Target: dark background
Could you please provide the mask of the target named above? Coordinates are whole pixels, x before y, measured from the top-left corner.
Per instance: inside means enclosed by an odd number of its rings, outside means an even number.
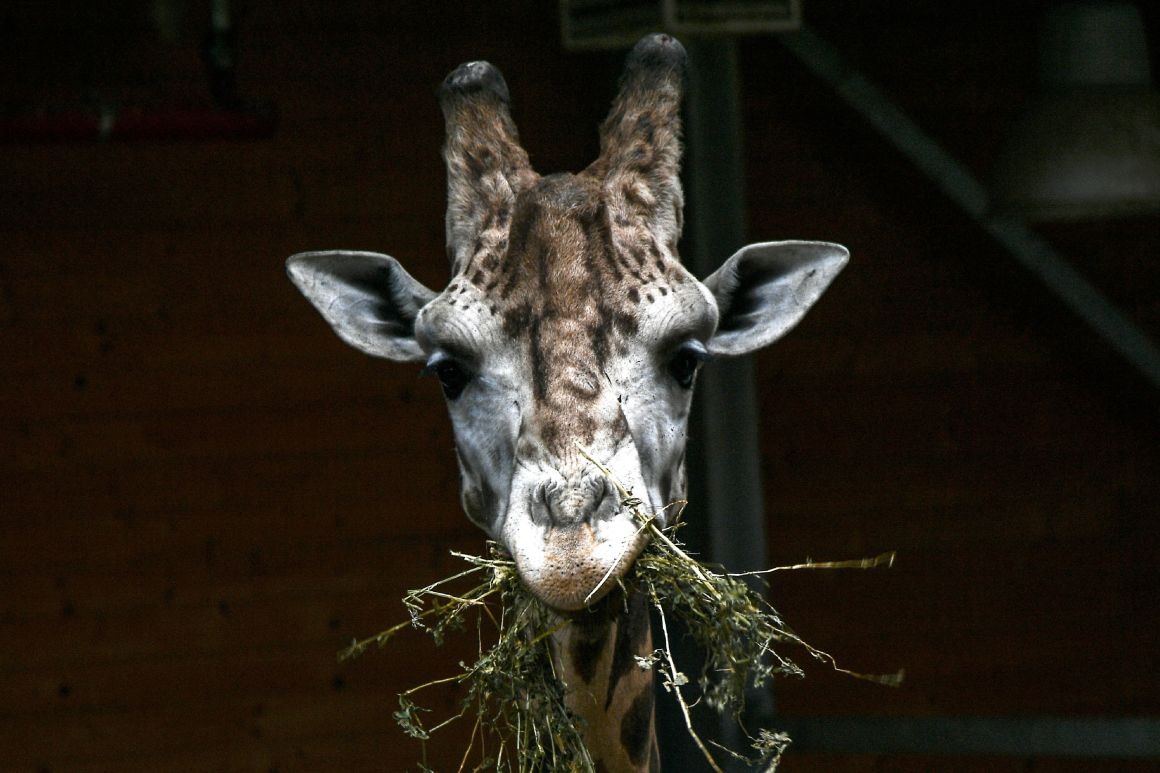
[[[296,251],[343,247],[390,252],[431,287],[446,281],[437,83],[460,61],[486,57],[506,73],[523,141],[539,171],[579,170],[591,160],[622,56],[563,52],[554,3],[246,2],[238,5],[239,91],[278,106],[279,130],[267,141],[8,143],[0,153],[0,768],[23,771],[404,769],[419,753],[391,721],[397,691],[451,672],[472,641],[437,650],[417,633],[344,666],[334,656],[345,643],[402,619],[401,593],[458,569],[448,550],[480,551],[483,539],[460,513],[450,431],[438,387],[409,367],[371,360],[340,344],[283,276],[283,260]],[[778,686],[778,707],[787,714],[853,716],[1152,716],[1160,713],[1160,474],[1157,393],[770,37],[740,43],[750,237],[832,239],[852,248],[852,263],[797,330],[757,359],[769,545],[773,564],[899,552],[892,571],[776,574],[770,597],[802,636],[857,671],[908,671],[897,691],[852,680],[800,656],[808,678]],[[805,19],[977,174],[986,175],[1006,128],[1036,90],[1034,35],[1039,3],[948,4],[929,0],[874,5],[805,0]],[[161,41],[141,3],[7,3],[0,59],[6,115],[108,99],[136,105],[209,104],[198,50],[207,9],[194,1],[176,36]],[[1160,337],[1160,218],[1046,225],[1038,230],[1152,337]],[[1155,762],[802,753],[788,756],[784,770],[1114,771],[1154,769]],[[460,725],[430,748],[435,769],[455,769],[470,727]],[[455,694],[435,693],[429,702],[450,709]]]

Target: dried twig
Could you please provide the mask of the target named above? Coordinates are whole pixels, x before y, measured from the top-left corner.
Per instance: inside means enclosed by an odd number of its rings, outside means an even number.
[[[372,645],[383,646],[406,627],[424,630],[439,644],[447,631],[462,627],[472,614],[480,635],[479,660],[454,675],[420,685],[401,693],[395,718],[405,732],[424,743],[422,768],[427,770],[425,744],[433,732],[467,715],[475,718],[470,740],[458,770],[467,770],[478,739],[478,762],[470,770],[521,771],[542,770],[591,772],[594,766],[574,717],[564,705],[564,688],[555,672],[548,639],[569,622],[542,604],[521,584],[514,562],[492,546],[488,558],[452,553],[473,566],[448,578],[408,593],[403,600],[411,619],[350,645],[338,655],[341,661],[361,654]],[[683,507],[684,502],[673,502],[657,513],[643,513],[643,502],[581,447],[580,453],[606,476],[649,541],[627,576],[616,579],[646,593],[659,614],[665,647],[637,663],[657,668],[681,708],[689,733],[715,772],[721,770],[706,744],[695,733],[690,712],[698,703],[740,715],[747,688],[762,687],[775,676],[802,676],[802,670],[781,651],[785,645],[797,646],[844,674],[896,686],[903,674],[865,675],[839,667],[831,655],[812,646],[793,633],[763,597],[753,591],[741,578],[792,569],[865,569],[894,564],[894,552],[855,561],[814,562],[737,575],[714,570],[692,558],[672,536],[675,527],[660,528],[658,516],[670,507]],[[690,705],[681,691],[689,679],[678,671],[671,652],[666,612],[677,615],[707,655],[698,680],[700,697]],[[426,729],[419,718],[425,711],[411,697],[429,687],[448,683],[461,685],[466,691],[459,712]],[[789,742],[785,735],[762,729],[752,743],[757,757],[746,762],[772,772]],[[484,646],[483,621],[495,626],[497,639],[489,649]],[[475,580],[477,584],[465,592],[452,592],[447,584]],[[611,570],[592,589],[589,600],[613,578]],[[487,755],[489,735],[495,742],[493,755]]]

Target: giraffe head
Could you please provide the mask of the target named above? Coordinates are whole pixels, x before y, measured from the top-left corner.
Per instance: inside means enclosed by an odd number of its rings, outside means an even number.
[[[448,180],[446,234],[453,279],[441,293],[422,286],[390,256],[338,251],[297,254],[287,262],[291,279],[346,342],[373,356],[420,363],[441,382],[453,424],[466,515],[512,554],[524,581],[547,605],[573,611],[597,600],[634,561],[646,540],[604,475],[582,456],[581,448],[605,466],[663,522],[671,515],[663,506],[684,496],[686,430],[696,372],[707,357],[740,355],[769,344],[795,325],[846,262],[848,252],[838,245],[818,242],[763,243],[743,248],[701,283],[681,265],[676,248],[682,225],[680,110],[685,61],[684,48],[667,34],[642,39],[629,55],[618,96],[600,130],[600,157],[581,173],[540,176],[531,168],[508,111],[508,88],[498,70],[486,62],[468,62],[450,73],[439,93],[447,128],[444,151]]]

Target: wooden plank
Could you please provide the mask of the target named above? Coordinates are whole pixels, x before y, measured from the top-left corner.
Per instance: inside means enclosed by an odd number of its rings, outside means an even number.
[[[397,365],[343,351],[346,356],[339,364],[299,362],[263,363],[260,368],[242,367],[229,361],[204,365],[194,373],[177,364],[167,369],[122,367],[98,362],[70,370],[0,378],[0,408],[7,416],[20,416],[25,423],[52,427],[55,420],[82,434],[90,423],[94,431],[112,429],[99,424],[172,424],[176,429],[192,415],[219,416],[240,425],[262,420],[262,414],[300,414],[310,420],[330,409],[336,422],[342,420],[343,413],[398,410],[397,406],[409,405],[424,415],[437,416],[440,409],[436,383],[419,380],[420,365]]]
[[[366,592],[375,597],[383,583],[395,583],[403,589],[438,578],[438,572],[452,573],[463,566],[449,554],[453,550],[478,554],[485,552],[484,537],[468,524],[460,523],[458,528],[440,527],[434,513],[426,530],[400,530],[381,523],[379,533],[327,535],[310,540],[314,549],[306,550],[276,539],[254,541],[230,535],[224,538],[210,531],[188,540],[189,545],[136,546],[152,563],[135,554],[124,560],[137,570],[130,574],[111,571],[107,557],[81,562],[59,560],[43,565],[44,573],[22,572],[18,561],[6,562],[8,569],[2,577],[10,592],[4,604],[0,624],[35,628],[39,621],[85,619],[96,622],[108,616],[150,612],[162,605],[171,609],[211,607],[224,599],[266,599],[270,605],[311,603],[320,598],[355,598]],[[337,554],[347,563],[337,571],[329,557]],[[395,551],[407,552],[396,560]]]
[[[426,433],[400,443],[380,442],[365,451],[288,454],[258,453],[239,462],[208,457],[177,460],[160,456],[141,460],[128,471],[116,460],[104,466],[88,459],[77,465],[43,465],[35,470],[8,470],[0,482],[8,484],[7,501],[14,512],[71,522],[90,520],[104,528],[146,526],[154,519],[168,523],[178,516],[206,528],[238,528],[241,512],[257,519],[256,529],[269,529],[279,517],[294,519],[296,527],[307,527],[309,517],[324,517],[336,527],[354,527],[366,508],[379,509],[394,499],[415,503],[427,499],[435,509],[458,497],[456,466],[447,428],[434,427]],[[363,433],[379,437],[390,425],[371,424]],[[348,514],[333,512],[340,501],[353,510]]]
[[[52,572],[74,567],[92,571],[122,567],[138,572],[195,572],[206,570],[244,576],[306,559],[313,565],[340,568],[345,561],[354,561],[354,552],[361,552],[364,560],[389,561],[390,551],[416,534],[427,540],[443,535],[447,528],[469,532],[460,512],[441,505],[432,508],[410,507],[404,500],[401,506],[372,501],[368,513],[382,513],[384,527],[381,534],[347,535],[340,530],[314,541],[300,541],[280,530],[269,536],[233,536],[231,529],[207,531],[200,527],[187,527],[161,521],[139,528],[111,520],[89,528],[77,523],[79,537],[61,539],[56,530],[21,527],[5,550],[6,570]],[[242,524],[247,513],[235,511],[235,521]],[[60,520],[57,525],[63,530],[73,524]],[[302,519],[294,519],[282,524],[283,528]],[[270,534],[269,526],[256,529]],[[423,526],[407,528],[418,521]]]
[[[283,263],[290,254],[311,249],[364,249],[392,252],[406,261],[416,277],[436,287],[447,278],[439,221],[434,209],[425,217],[394,217],[388,222],[378,213],[329,221],[328,229],[282,223],[255,236],[235,225],[214,230],[149,226],[137,234],[109,224],[50,232],[26,228],[11,233],[10,267],[3,273],[8,323],[21,327],[67,330],[78,323],[83,330],[127,333],[141,320],[168,331],[185,327],[191,330],[242,332],[252,319],[268,326],[268,318],[310,320],[309,309],[285,277]]]
[[[212,158],[203,146],[190,145],[176,151],[163,144],[150,151],[139,145],[67,147],[48,157],[35,152],[2,165],[8,183],[0,193],[0,228],[97,229],[103,224],[122,229],[137,225],[156,228],[172,225],[182,228],[212,225],[232,227],[271,225],[277,227],[289,222],[315,223],[336,217],[380,216],[388,211],[403,219],[432,215],[442,208],[441,192],[435,184],[417,189],[406,182],[418,175],[440,180],[440,167],[434,146],[427,160],[416,169],[409,156],[384,164],[389,175],[367,177],[364,166],[299,168],[272,164],[238,144],[214,150]],[[200,180],[199,186],[173,186],[172,178]],[[243,195],[222,195],[237,190],[244,179]],[[90,206],[95,199],[101,207]]]
[[[276,650],[285,643],[303,638],[334,640],[333,619],[345,619],[336,609],[355,609],[369,603],[384,616],[367,630],[349,632],[342,637],[371,634],[406,617],[398,602],[407,588],[441,579],[464,566],[447,552],[452,546],[479,553],[483,541],[474,535],[439,540],[438,547],[427,534],[417,539],[323,543],[298,561],[289,578],[276,582],[277,593],[267,590],[262,576],[244,582],[228,572],[177,572],[170,576],[141,576],[142,585],[154,587],[156,602],[141,606],[131,605],[89,608],[73,601],[56,616],[0,621],[4,636],[2,663],[5,671],[24,671],[32,666],[61,668],[131,660],[177,658],[210,654],[227,649]],[[383,561],[385,544],[403,551]],[[315,588],[335,588],[324,594]],[[377,601],[372,589],[382,594]]]
[[[158,653],[129,654],[113,659],[70,660],[45,657],[20,667],[4,669],[7,706],[20,706],[22,712],[43,713],[58,711],[73,713],[123,709],[162,709],[177,697],[195,703],[219,698],[230,703],[253,700],[275,700],[290,703],[313,694],[339,692],[353,696],[407,687],[407,680],[419,679],[412,686],[457,672],[458,661],[476,656],[476,633],[450,634],[442,647],[436,646],[424,632],[402,631],[385,649],[370,651],[357,661],[339,664],[335,656],[355,635],[342,631],[344,625],[363,625],[372,608],[379,617],[360,635],[369,635],[408,618],[398,600],[389,611],[365,597],[361,599],[325,599],[313,610],[298,605],[279,612],[283,637],[274,647],[229,636],[212,650],[180,649]],[[249,607],[237,609],[235,627],[252,627],[262,622]],[[349,620],[333,616],[353,609],[360,615]]]
[[[295,750],[310,745],[312,739],[351,737],[372,738],[379,734],[394,733],[389,716],[392,698],[381,694],[350,695],[329,691],[306,694],[286,704],[277,698],[263,702],[256,696],[234,703],[220,699],[172,705],[148,710],[120,709],[74,713],[56,712],[45,716],[27,715],[0,728],[0,748],[14,750],[9,764],[70,769],[74,762],[91,766],[119,764],[121,760],[183,760],[188,754],[194,761],[205,760],[204,751],[211,748],[227,759],[247,750],[256,759],[267,757],[297,763]],[[401,767],[415,760],[416,751],[412,746],[396,758]],[[397,733],[390,740],[406,748],[406,741]],[[323,744],[321,748],[334,750],[333,744]]]
[[[84,402],[78,407],[76,417],[68,420],[57,432],[68,440],[64,456],[74,455],[99,466],[163,458],[176,465],[183,459],[202,458],[222,454],[222,448],[229,448],[221,459],[239,459],[265,455],[377,453],[383,444],[381,437],[367,432],[368,413],[357,401],[344,402],[336,396],[336,405],[301,404],[285,409],[191,408],[184,415],[121,417],[96,414],[90,419],[83,418]],[[373,424],[380,432],[394,425],[398,415],[380,414],[381,419]],[[426,413],[434,426],[437,415],[433,410]],[[9,402],[4,405],[6,410],[21,410]],[[437,424],[428,433],[440,432]],[[116,410],[107,404],[106,410]]]

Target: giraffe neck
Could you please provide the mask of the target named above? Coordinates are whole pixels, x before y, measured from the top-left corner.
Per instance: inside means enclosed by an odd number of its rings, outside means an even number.
[[[643,593],[630,591],[627,603],[621,593],[615,593],[595,610],[576,613],[571,622],[553,635],[553,650],[557,669],[566,686],[566,702],[570,710],[584,720],[584,740],[598,770],[613,773],[660,772],[660,762],[654,723],[654,672],[639,667],[634,656],[646,656],[653,650],[647,598]]]

